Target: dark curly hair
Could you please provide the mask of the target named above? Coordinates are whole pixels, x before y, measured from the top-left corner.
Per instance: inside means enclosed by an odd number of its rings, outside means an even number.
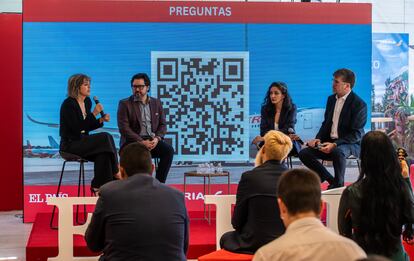
[[[270,91],[272,87],[275,87],[280,90],[283,95],[285,95],[282,106],[282,110],[289,111],[292,107],[292,100],[288,92],[287,85],[283,82],[273,82],[268,88],[266,95],[262,104],[262,107],[269,118],[273,118],[275,116],[276,110],[274,104],[272,104],[270,97]]]

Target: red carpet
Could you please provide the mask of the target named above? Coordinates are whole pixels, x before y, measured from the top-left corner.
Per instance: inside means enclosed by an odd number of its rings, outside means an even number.
[[[46,261],[48,257],[57,256],[58,253],[57,230],[51,230],[49,226],[50,218],[50,213],[39,213],[36,217],[26,248],[26,261]],[[212,220],[211,225],[208,225],[208,222],[204,220],[191,220],[190,225],[190,244],[188,254],[188,259],[194,259],[205,254],[215,251],[215,220]],[[85,242],[82,236],[74,236],[74,256],[94,256],[96,254],[88,250]],[[202,215],[202,213],[190,213],[192,217]],[[215,213],[211,212],[212,216],[215,216]]]

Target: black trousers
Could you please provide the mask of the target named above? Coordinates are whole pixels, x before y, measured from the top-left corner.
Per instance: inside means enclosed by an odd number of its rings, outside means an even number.
[[[151,154],[153,158],[158,158],[160,159],[156,173],[156,177],[160,182],[165,183],[173,160],[174,150],[172,146],[162,140],[160,140],[155,148],[151,150]]]
[[[94,188],[97,188],[114,179],[114,175],[118,172],[118,157],[113,137],[108,133],[102,132],[95,134],[83,136],[80,140],[73,140],[69,141],[62,139],[60,147],[60,150],[80,156],[90,161],[94,162],[94,176],[90,185]]]
[[[344,178],[346,167],[346,158],[352,155],[359,157],[359,153],[360,147],[358,144],[342,144],[333,149],[331,153],[327,154],[322,152],[317,149],[310,148],[306,148],[302,149],[299,153],[299,157],[303,164],[318,174],[322,182],[327,181],[334,187],[340,187],[344,185]],[[332,161],[335,175],[334,178],[329,172],[322,164],[319,159]]]

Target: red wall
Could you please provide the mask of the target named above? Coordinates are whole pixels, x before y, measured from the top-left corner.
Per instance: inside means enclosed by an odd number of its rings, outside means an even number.
[[[22,14],[0,14],[0,116],[0,181],[0,211],[22,209],[23,205],[23,179],[22,174],[23,170],[22,161]]]

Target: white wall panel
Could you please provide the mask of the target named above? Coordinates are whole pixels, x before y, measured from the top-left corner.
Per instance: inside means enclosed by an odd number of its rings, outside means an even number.
[[[400,33],[405,32],[404,28],[404,24],[400,23],[373,23],[372,26],[372,32],[374,33],[378,32],[389,33]]]
[[[405,23],[414,23],[414,0],[409,0],[411,1],[406,0],[405,7]]]
[[[373,22],[394,23],[403,23],[404,21],[404,0],[375,0],[377,1],[373,1]]]
[[[22,0],[0,0],[0,13],[21,13],[22,11]]]

